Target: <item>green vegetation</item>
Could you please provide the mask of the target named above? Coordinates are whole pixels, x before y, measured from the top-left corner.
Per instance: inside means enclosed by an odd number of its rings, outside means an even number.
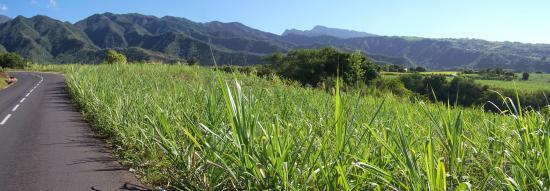
[[[527,91],[528,92],[546,91],[550,91],[550,74],[536,73],[531,73],[529,76],[529,80],[521,80],[519,79],[512,81],[486,80],[476,80],[476,84],[477,83],[503,89],[519,89],[523,92]]]
[[[437,75],[449,77],[456,77],[454,76],[462,77],[470,79],[474,79],[475,82],[482,85],[487,85],[491,89],[505,90],[512,91],[517,89],[522,91],[520,92],[527,92],[532,93],[544,91],[550,91],[550,74],[540,73],[530,73],[528,80],[523,80],[523,73],[517,73],[513,75],[507,74],[512,77],[493,79],[489,79],[485,78],[480,75],[470,71],[471,72],[466,71],[462,73],[457,71],[435,71],[431,72],[419,72],[417,73],[426,76],[433,75]],[[404,75],[410,74],[411,73],[395,72],[382,72],[381,75],[384,78],[393,78]]]
[[[500,67],[520,71],[524,70],[550,72],[550,59],[545,58],[550,54],[550,45],[538,44],[527,44],[507,42],[492,42],[470,39],[433,39],[413,37],[396,37],[376,36],[364,38],[343,39],[329,36],[308,37],[299,35],[276,35],[251,28],[240,23],[226,23],[218,22],[198,23],[182,18],[166,16],[161,18],[137,14],[119,14],[106,13],[93,15],[73,24],[42,16],[27,18],[20,16],[6,22],[0,29],[0,51],[4,49],[16,52],[35,62],[46,63],[100,63],[104,61],[106,50],[115,48],[126,55],[129,61],[160,61],[172,63],[189,61],[196,64],[212,65],[211,48],[220,65],[246,65],[261,64],[263,56],[279,52],[288,52],[302,47],[317,48],[332,46],[348,51],[358,50],[364,53],[368,53],[375,62],[381,65],[394,64],[408,67],[422,66],[431,70],[458,70],[462,68],[472,68],[476,69]]]
[[[415,72],[425,72],[428,70],[425,68],[420,66],[407,68],[406,67],[402,65],[391,64],[387,64],[380,68],[385,72],[389,72],[390,73],[394,72],[398,73]]]
[[[299,82],[303,85],[323,88],[328,91],[334,88],[338,65],[343,79],[342,89],[346,91],[350,90],[360,90],[369,92],[376,91],[389,92],[402,97],[409,97],[413,99],[428,100],[435,102],[439,101],[453,105],[466,106],[484,106],[488,110],[496,111],[505,105],[499,102],[502,96],[513,98],[515,105],[519,101],[527,108],[539,109],[549,104],[545,95],[550,94],[550,91],[543,90],[523,92],[516,92],[517,89],[503,88],[481,85],[472,79],[490,79],[509,82],[515,78],[516,74],[500,69],[488,69],[474,73],[466,72],[460,73],[451,71],[435,72],[417,72],[416,69],[409,73],[397,72],[382,72],[383,77],[378,79],[381,68],[367,57],[359,52],[350,53],[342,52],[330,47],[318,50],[314,49],[303,49],[292,51],[285,55],[278,53],[265,58],[267,65],[239,67],[229,66],[222,66],[221,70],[229,73],[236,72],[247,74],[252,74],[265,77],[280,76],[288,80]],[[391,66],[384,66],[385,70],[390,69],[397,71],[407,71],[404,67]]]
[[[30,62],[23,58],[19,55],[15,53],[4,53],[0,52],[0,69],[3,68],[9,68],[20,69],[25,68],[28,64],[28,62]]]
[[[429,72],[421,72],[418,74],[427,75],[434,75],[451,76],[458,75],[459,73],[460,72],[452,71],[433,71]]]
[[[477,72],[468,71],[464,71],[464,74],[477,74],[475,75],[469,75],[468,77],[472,79],[489,80],[490,80],[511,81],[517,79],[517,75],[514,73],[510,71],[506,71],[502,69],[498,68],[494,69],[489,69],[481,70]]]
[[[7,80],[9,79],[6,73],[4,73],[2,68],[0,66],[0,90],[1,90],[8,86]]]
[[[425,103],[419,99],[416,104],[388,94],[383,96],[367,94],[359,90],[339,91],[341,82],[337,79],[333,93],[286,83],[275,76],[268,80],[252,75],[239,74],[218,74],[209,69],[199,67],[139,64],[135,65],[62,66],[47,66],[42,69],[65,70],[70,91],[75,101],[83,108],[85,116],[99,131],[110,137],[124,163],[138,169],[146,181],[164,188],[202,190],[394,190],[547,190],[550,186],[550,137],[549,108],[537,112],[523,110],[521,106],[508,101],[502,109],[507,115],[487,113],[481,108],[454,108],[446,105]],[[432,86],[441,79],[433,78]]]
[[[127,59],[125,55],[123,54],[118,53],[116,50],[108,50],[106,54],[106,58],[105,63],[108,64],[125,64],[127,63]]]
[[[407,89],[417,94],[416,98],[426,97],[433,101],[439,101],[451,103],[452,105],[471,106],[484,106],[488,110],[497,111],[496,107],[501,108],[507,106],[500,102],[502,96],[512,98],[511,101],[516,105],[520,103],[525,107],[538,109],[548,106],[549,102],[546,95],[550,94],[550,91],[539,90],[531,92],[527,91],[518,91],[519,87],[513,88],[501,88],[485,85],[481,85],[472,79],[459,76],[450,78],[442,75],[430,75],[411,74],[407,75],[400,75],[399,79]],[[510,85],[514,82],[508,81],[498,81],[505,82]]]
[[[365,55],[360,52],[349,53],[341,52],[334,48],[329,47],[318,50],[314,49],[302,49],[291,51],[287,55],[275,54],[264,59],[270,63],[269,67],[277,74],[286,78],[297,81],[305,85],[318,86],[324,84],[333,84],[338,72],[340,72],[344,81],[349,85],[354,85],[358,83],[367,83],[379,76],[378,72],[381,68]]]

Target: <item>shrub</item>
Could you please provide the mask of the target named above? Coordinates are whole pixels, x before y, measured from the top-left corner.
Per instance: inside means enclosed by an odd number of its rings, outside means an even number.
[[[484,92],[488,90],[487,86],[482,86],[477,84],[471,79],[467,79],[460,77],[455,77],[451,82],[449,86],[449,91],[448,95],[450,104],[456,104],[465,106],[469,106],[483,102],[482,98],[484,97]]]
[[[446,77],[439,75],[431,75],[433,76],[429,76],[424,79],[424,82],[426,86],[426,92],[428,96],[434,100],[442,100],[446,101],[448,98],[448,91],[449,85],[447,81]]]
[[[387,79],[379,78],[377,79],[372,81],[370,84],[375,86],[377,90],[388,91],[394,94],[394,95],[403,96],[408,96],[412,94],[412,92],[406,88],[402,82],[398,79],[397,78]]]
[[[0,53],[0,67],[7,68],[16,68],[20,69],[24,68],[28,65],[28,61],[19,55],[15,53]]]
[[[415,68],[415,71],[418,72],[425,72],[428,70],[426,68],[419,66]]]
[[[522,76],[522,80],[526,80],[524,81],[529,80],[529,73],[525,72],[524,72]]]
[[[403,83],[406,88],[414,92],[422,92],[425,90],[425,86],[423,76],[419,74],[410,74],[406,75],[403,75],[399,76],[399,80]]]
[[[407,72],[407,70],[404,66],[400,65],[397,65],[393,64],[391,65],[387,65],[383,67],[383,70],[387,72],[401,72],[399,73]]]
[[[285,55],[280,53],[274,54],[264,58],[264,62],[270,64],[276,73],[286,78],[298,81],[304,85],[316,86],[323,83],[323,79],[329,79],[338,75],[342,76],[344,82],[349,85],[355,85],[361,82],[368,82],[379,77],[378,72],[381,68],[373,62],[370,58],[360,52],[349,53],[340,51],[334,48],[329,47],[321,49],[308,49],[294,50]]]
[[[120,53],[119,53],[115,50],[108,50],[107,53],[105,63],[108,64],[125,64],[127,63],[127,59],[126,56]]]
[[[200,62],[198,58],[196,57],[191,57],[193,58],[189,59],[187,63],[189,64],[187,65],[199,65],[200,63],[198,62]]]

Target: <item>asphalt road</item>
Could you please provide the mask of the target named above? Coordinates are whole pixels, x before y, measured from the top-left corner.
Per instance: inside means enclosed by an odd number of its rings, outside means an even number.
[[[72,191],[85,190],[146,190],[139,182],[134,175],[120,165],[112,156],[103,141],[96,138],[91,130],[71,101],[65,87],[64,76],[55,74],[21,72],[23,73],[9,73],[18,79],[17,83],[10,87],[0,91],[0,191],[21,190],[68,190]]]

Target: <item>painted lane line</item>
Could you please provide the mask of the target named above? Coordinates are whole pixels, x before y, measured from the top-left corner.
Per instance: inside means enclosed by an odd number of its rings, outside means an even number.
[[[26,98],[24,98],[19,102],[22,103],[24,102]]]
[[[0,123],[0,125],[4,125],[11,116],[11,114],[8,114]]]
[[[18,108],[20,105],[21,104],[17,104],[12,110],[12,112],[15,112]]]
[[[28,93],[24,96],[27,97],[31,94],[29,93]]]

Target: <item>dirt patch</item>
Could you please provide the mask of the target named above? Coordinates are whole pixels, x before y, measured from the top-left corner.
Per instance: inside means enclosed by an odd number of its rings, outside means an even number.
[[[7,73],[3,72],[0,72],[0,89],[3,89],[16,82],[17,82],[17,79],[13,77],[10,77]]]

